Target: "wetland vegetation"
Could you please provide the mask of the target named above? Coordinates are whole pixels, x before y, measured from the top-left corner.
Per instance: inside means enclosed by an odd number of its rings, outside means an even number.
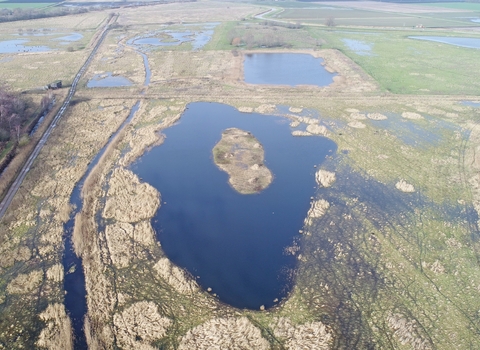
[[[78,85],[75,96],[42,149],[0,223],[0,349],[36,348],[41,349],[210,349],[472,349],[480,347],[480,313],[479,225],[480,200],[478,98],[480,92],[477,49],[410,38],[417,36],[480,39],[473,19],[480,17],[480,8],[474,4],[379,4],[375,12],[368,1],[337,3],[200,1],[119,8],[103,42]],[[112,12],[100,10],[58,17],[2,23],[0,42],[23,39],[30,45],[51,47],[50,51],[0,53],[0,80],[9,85],[9,94],[39,105],[46,92],[35,89],[60,78],[66,87],[52,92],[57,110]],[[266,54],[302,54],[336,75],[331,84],[249,84],[243,61]],[[125,77],[131,85],[121,87],[87,88],[93,77]],[[149,45],[139,38],[177,43],[174,33],[180,33],[178,45]],[[240,174],[239,184],[256,184],[239,194],[233,177]],[[51,120],[48,116],[31,139],[34,144]],[[30,33],[57,33],[53,35],[19,36],[18,28]],[[85,301],[76,311],[76,287]],[[67,46],[64,35],[78,33]],[[263,177],[249,172],[268,168]],[[199,35],[200,46],[186,33]]]

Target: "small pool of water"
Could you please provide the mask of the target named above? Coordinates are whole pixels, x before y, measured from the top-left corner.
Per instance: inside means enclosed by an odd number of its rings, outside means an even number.
[[[314,166],[322,163],[326,156],[335,153],[336,143],[324,137],[292,137],[288,119],[279,117],[240,112],[231,106],[213,103],[199,102],[189,104],[178,124],[163,131],[166,137],[163,144],[153,148],[142,156],[131,168],[142,179],[157,188],[161,194],[162,204],[152,221],[163,249],[167,255],[174,263],[190,272],[204,289],[212,288],[212,293],[216,293],[221,301],[239,308],[259,309],[262,304],[267,308],[275,305],[274,300],[286,297],[292,285],[291,272],[295,268],[296,258],[284,253],[284,249],[291,244],[303,225],[303,221],[310,207],[310,198],[315,192]],[[220,139],[223,129],[234,127],[249,131],[261,142],[265,150],[265,162],[274,175],[273,183],[258,195],[241,195],[229,186],[227,174],[217,168],[212,159],[212,149]]]
[[[126,78],[122,76],[112,76],[111,72],[102,74],[98,74],[88,81],[87,86],[88,88],[105,87],[112,87],[131,86],[132,82]]]
[[[430,36],[409,36],[409,38],[419,40],[431,41],[436,42],[453,45],[460,47],[480,49],[480,38],[476,38],[454,37],[450,37]]]
[[[245,55],[244,66],[244,78],[246,83],[253,84],[287,85],[291,86],[304,85],[327,86],[331,84],[336,73],[329,73],[322,65],[323,59],[314,57],[310,54],[278,53],[256,53]]]
[[[69,42],[74,42],[79,40],[83,38],[83,35],[78,33],[74,33],[61,37],[53,39],[56,41]]]
[[[363,41],[352,39],[345,38],[341,40],[346,44],[349,49],[353,51],[357,54],[363,56],[373,56],[373,53],[371,52],[373,44],[367,43]]]
[[[461,104],[467,106],[473,107],[476,108],[480,108],[480,102],[468,101],[462,101]]]
[[[27,46],[23,45],[30,41],[26,39],[16,39],[13,40],[0,41],[0,53],[11,53],[34,52],[40,52],[51,51],[52,49],[46,46]]]

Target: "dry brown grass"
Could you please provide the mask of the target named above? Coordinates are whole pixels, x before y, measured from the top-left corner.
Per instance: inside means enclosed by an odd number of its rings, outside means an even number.
[[[239,20],[251,14],[260,12],[262,8],[246,4],[238,4],[210,1],[206,2],[202,1],[201,2],[183,3],[176,3],[154,6],[132,8],[123,10],[120,18],[119,23],[123,25],[137,25],[165,23],[169,22],[180,23],[187,23],[191,22],[195,23]]]

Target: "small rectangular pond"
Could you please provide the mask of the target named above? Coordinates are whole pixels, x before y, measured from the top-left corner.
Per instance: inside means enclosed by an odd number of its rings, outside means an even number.
[[[313,85],[321,87],[330,85],[333,81],[333,77],[337,74],[328,72],[322,65],[323,59],[314,57],[309,54],[287,53],[257,53],[245,55],[244,64],[244,78],[246,83],[253,84],[286,85],[292,86],[303,85]]]
[[[109,72],[102,74],[96,74],[93,78],[88,81],[87,86],[88,88],[107,87],[112,87],[131,86],[132,82],[126,78],[122,76],[113,76],[111,72]]]

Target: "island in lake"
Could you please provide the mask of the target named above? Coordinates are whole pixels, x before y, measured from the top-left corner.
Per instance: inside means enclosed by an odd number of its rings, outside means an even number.
[[[250,132],[235,128],[230,128],[223,131],[221,140],[215,146],[212,151],[215,164],[229,175],[229,183],[238,192],[244,194],[251,194],[260,192],[271,184],[273,177],[271,172],[264,164],[264,151],[263,147],[260,143]]]

